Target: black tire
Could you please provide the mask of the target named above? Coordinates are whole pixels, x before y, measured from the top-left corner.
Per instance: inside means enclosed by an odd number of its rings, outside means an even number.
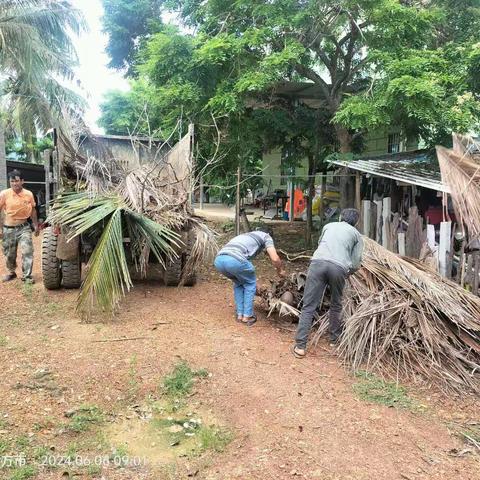
[[[182,274],[182,256],[170,259],[166,263],[166,267],[164,275],[164,282],[166,286],[178,286],[181,280]]]
[[[64,288],[69,289],[76,289],[80,288],[81,284],[81,263],[78,259],[71,261],[62,261],[61,265],[62,273],[62,284]]]
[[[57,237],[53,232],[52,228],[49,227],[44,230],[42,241],[42,251],[41,255],[42,261],[42,277],[45,288],[49,290],[55,290],[60,288],[61,284],[61,261],[56,257],[57,243]]]
[[[185,267],[191,255],[191,253],[195,244],[196,238],[193,230],[190,230],[187,235],[186,249],[183,255],[183,267]],[[197,278],[196,271],[186,277],[184,281],[184,286],[191,287],[195,286],[197,282]]]

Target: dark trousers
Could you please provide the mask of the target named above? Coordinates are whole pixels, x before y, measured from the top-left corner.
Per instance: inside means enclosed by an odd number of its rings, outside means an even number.
[[[303,300],[303,305],[296,334],[296,344],[298,348],[305,349],[311,328],[314,315],[316,310],[323,300],[324,293],[327,285],[330,285],[331,297],[331,304],[329,314],[329,325],[330,337],[332,341],[336,341],[342,332],[342,322],[341,318],[343,293],[347,276],[346,272],[342,267],[331,262],[320,260],[313,260],[310,265],[307,276]]]

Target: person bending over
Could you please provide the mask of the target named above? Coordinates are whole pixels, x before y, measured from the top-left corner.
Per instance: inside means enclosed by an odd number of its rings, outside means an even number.
[[[328,284],[331,294],[331,302],[329,314],[329,325],[330,339],[333,344],[337,343],[343,328],[341,316],[342,312],[342,303],[343,293],[347,277],[358,269],[361,264],[363,249],[363,241],[361,235],[355,227],[359,219],[359,212],[355,209],[346,209],[341,212],[340,221],[328,224],[323,229],[319,241],[318,247],[313,256],[308,270],[304,293],[302,310],[297,328],[293,353],[298,358],[303,358],[306,353],[307,342],[315,312],[323,300],[325,290]]]
[[[255,267],[250,261],[265,249],[278,273],[281,277],[285,276],[285,272],[283,268],[282,262],[276,251],[273,240],[271,235],[265,231],[258,230],[251,232],[239,235],[230,240],[220,251],[216,257],[214,263],[215,268],[222,274],[233,281],[237,321],[241,322],[249,326],[253,325],[256,321],[256,317],[254,313],[254,299],[256,291],[256,276]]]

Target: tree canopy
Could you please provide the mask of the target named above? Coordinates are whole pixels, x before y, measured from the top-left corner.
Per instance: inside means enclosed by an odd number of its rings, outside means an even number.
[[[136,0],[129,5],[147,3],[146,9],[158,8],[161,12],[175,11],[184,28],[162,25],[158,15],[153,28],[138,30],[135,21],[127,26],[138,47],[133,54],[128,48],[115,62],[127,67],[135,79],[130,93],[111,94],[103,108],[103,125],[108,129],[132,128],[137,122],[138,111],[149,111],[149,121],[167,130],[180,117],[200,125],[212,125],[212,115],[221,131],[227,170],[237,164],[239,156],[252,157],[265,148],[290,146],[300,155],[320,158],[320,152],[336,149],[349,153],[358,134],[380,126],[399,125],[407,134],[420,135],[429,143],[441,140],[452,130],[466,131],[478,122],[479,0],[430,0],[279,0],[274,2],[255,0],[178,0],[174,1]],[[311,82],[320,93],[321,105],[316,113],[291,97],[276,95],[276,86],[284,82]],[[129,116],[121,113],[122,106],[131,110]],[[108,3],[123,4],[122,0],[108,0]],[[106,20],[115,21],[106,11]]]

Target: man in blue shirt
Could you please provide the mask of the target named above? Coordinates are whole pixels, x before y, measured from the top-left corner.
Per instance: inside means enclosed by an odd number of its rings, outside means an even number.
[[[215,259],[214,264],[217,270],[225,276],[233,281],[237,320],[249,326],[253,325],[256,321],[253,308],[256,289],[256,277],[255,268],[250,260],[256,257],[259,253],[265,249],[278,273],[281,276],[285,276],[281,260],[276,251],[273,240],[270,234],[262,231],[255,231],[236,236],[222,248]]]
[[[363,249],[363,239],[355,227],[359,219],[359,212],[355,209],[346,209],[341,212],[340,221],[328,224],[324,228],[320,237],[318,247],[313,256],[308,270],[303,299],[303,304],[296,335],[296,343],[292,351],[297,358],[303,358],[306,353],[306,346],[314,315],[316,310],[323,300],[325,290],[328,284],[331,294],[331,302],[329,314],[329,327],[331,343],[336,343],[342,331],[343,325],[341,319],[343,293],[347,277],[358,269],[361,264]]]

